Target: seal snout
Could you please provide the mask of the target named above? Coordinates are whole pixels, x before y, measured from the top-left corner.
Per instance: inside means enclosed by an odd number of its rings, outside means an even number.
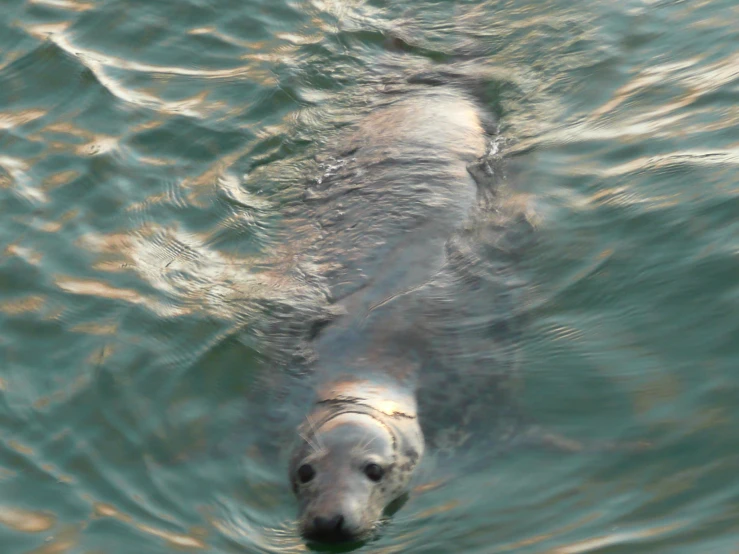
[[[352,531],[343,514],[339,513],[326,516],[322,515],[316,516],[303,531],[303,535],[308,539],[313,541],[330,543],[343,542],[350,542],[358,539],[356,533]]]

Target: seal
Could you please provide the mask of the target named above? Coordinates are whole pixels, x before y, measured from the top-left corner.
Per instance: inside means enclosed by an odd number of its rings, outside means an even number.
[[[462,227],[478,199],[478,186],[467,167],[485,154],[488,142],[484,127],[485,115],[472,98],[450,86],[394,98],[371,113],[345,138],[345,151],[307,196],[322,232],[321,255],[331,269],[328,279],[334,305],[341,315],[326,325],[314,339],[316,358],[313,369],[315,399],[298,431],[289,466],[290,481],[299,503],[299,530],[307,540],[329,543],[366,540],[376,530],[388,505],[403,496],[424,453],[424,439],[416,397],[420,373],[432,354],[427,331],[423,291],[436,290],[447,261],[446,243]]]

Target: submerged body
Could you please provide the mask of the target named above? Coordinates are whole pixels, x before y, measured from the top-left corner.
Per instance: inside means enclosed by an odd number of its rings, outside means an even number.
[[[290,478],[300,503],[300,530],[307,539],[330,542],[360,540],[372,533],[386,506],[403,494],[424,451],[424,439],[419,420],[416,394],[421,370],[433,355],[426,327],[427,314],[421,299],[428,289],[438,285],[438,277],[448,263],[446,245],[465,222],[478,200],[478,187],[466,167],[484,155],[487,143],[479,109],[469,97],[454,89],[444,88],[405,97],[378,109],[365,119],[347,140],[347,154],[340,163],[342,170],[310,194],[320,207],[315,214],[325,234],[320,245],[325,263],[337,260],[329,277],[332,296],[342,315],[323,329],[315,341],[315,402],[302,428],[290,465]]]

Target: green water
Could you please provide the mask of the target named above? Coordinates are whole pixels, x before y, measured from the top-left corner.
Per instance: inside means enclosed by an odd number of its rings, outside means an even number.
[[[516,0],[467,2],[324,0],[1,0],[0,34],[0,553],[298,552],[305,549],[294,528],[295,507],[282,458],[271,453],[274,422],[260,420],[257,401],[289,371],[290,309],[313,306],[319,296],[308,277],[289,285],[290,269],[271,261],[302,234],[286,214],[320,170],[313,159],[336,129],[355,122],[389,79],[444,66],[479,76],[490,111],[498,116],[517,187],[535,198],[537,239],[520,271],[531,286],[524,307],[528,324],[521,342],[524,411],[553,430],[581,440],[647,441],[646,452],[514,452],[451,478],[428,465],[420,471],[417,491],[366,552],[730,553],[739,551],[739,373],[739,9],[733,0],[695,1]],[[276,333],[273,318],[285,313]]]

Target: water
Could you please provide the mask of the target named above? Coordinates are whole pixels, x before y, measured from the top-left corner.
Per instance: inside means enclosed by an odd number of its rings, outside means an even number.
[[[479,77],[488,109],[499,117],[514,184],[535,199],[537,240],[519,269],[531,288],[522,307],[528,322],[521,344],[524,412],[556,432],[584,441],[646,441],[648,450],[569,454],[524,450],[493,459],[472,472],[443,473],[430,462],[420,473],[415,494],[366,552],[727,552],[739,550],[737,447],[738,340],[739,165],[739,10],[732,0],[623,2],[547,1],[426,2],[170,0],[3,0],[0,18],[0,345],[0,549],[3,553],[196,552],[295,552],[305,550],[294,529],[295,508],[274,434],[278,422],[260,418],[260,398],[296,384],[289,372],[296,347],[290,331],[321,302],[314,282],[275,256],[302,237],[295,209],[307,182],[322,173],[314,158],[339,128],[357,121],[385,85],[442,66]]]

